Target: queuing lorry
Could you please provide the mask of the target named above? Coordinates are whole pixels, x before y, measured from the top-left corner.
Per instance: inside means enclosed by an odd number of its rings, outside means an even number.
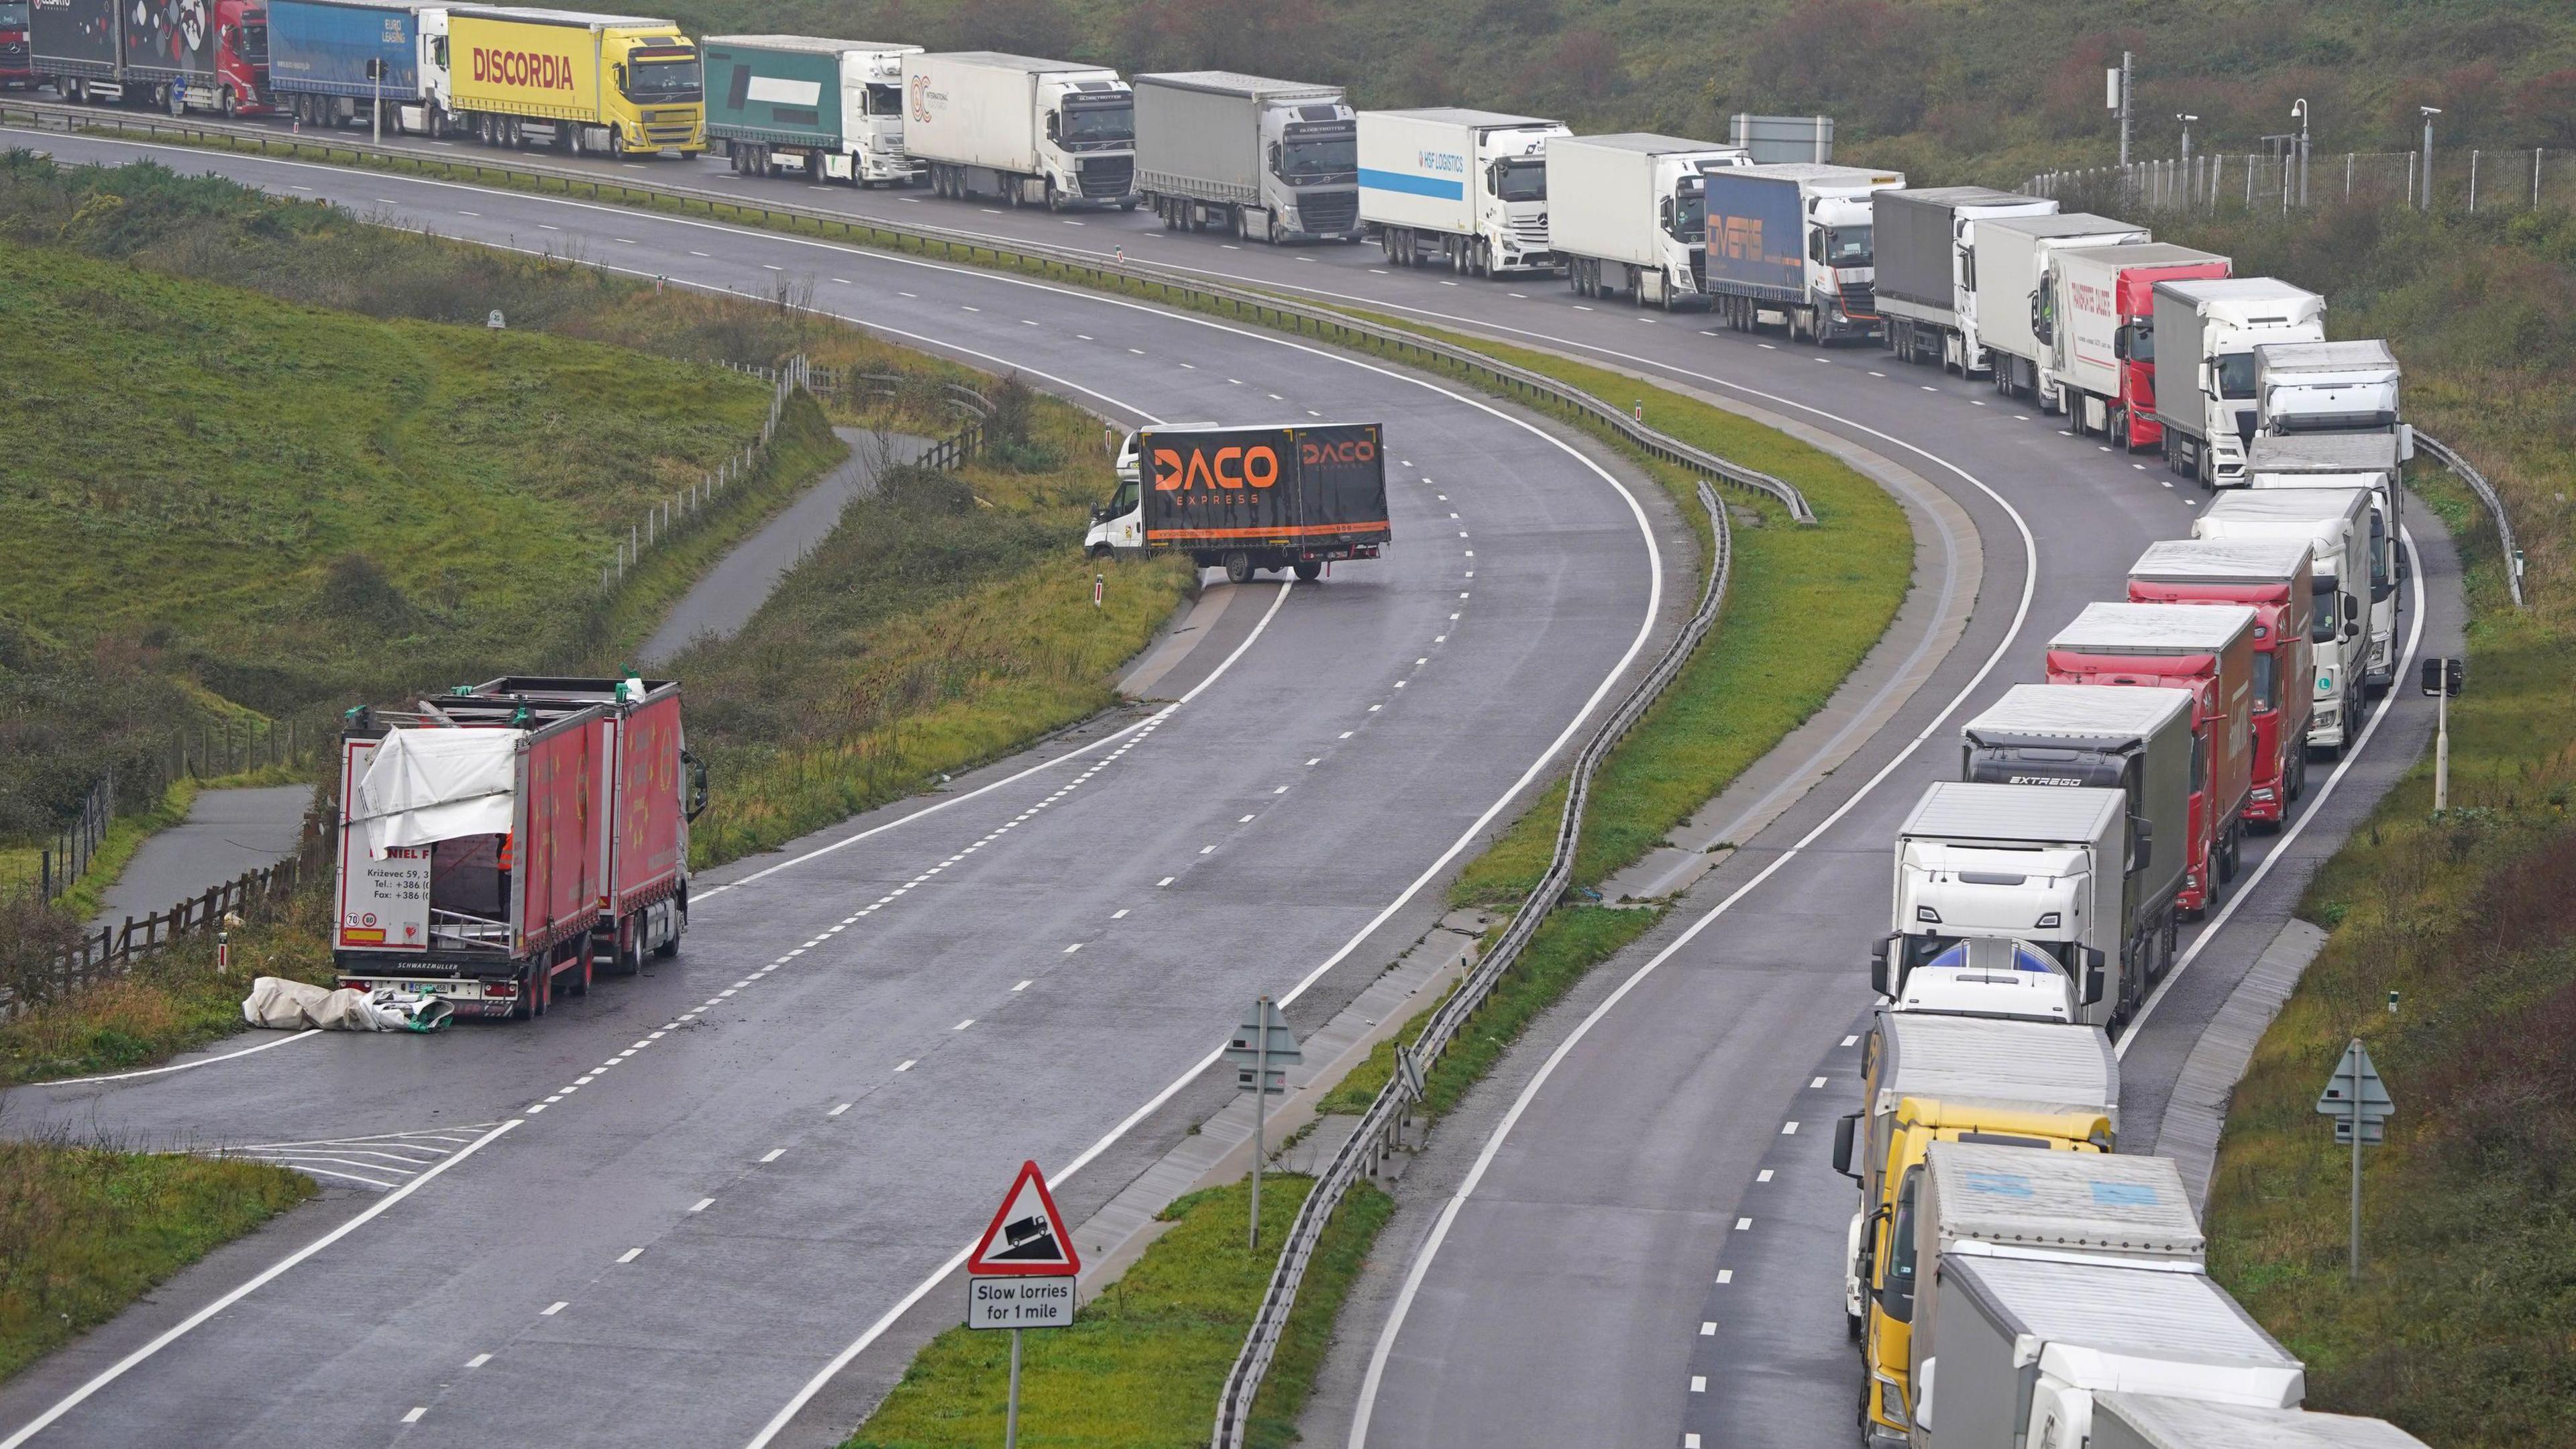
[[[2161,282],[2229,277],[2233,264],[2224,256],[2166,243],[2151,242],[2110,247],[2059,248],[2050,252],[2041,287],[2039,334],[2052,351],[2040,383],[2043,397],[2053,392],[2077,435],[2099,435],[2128,451],[2161,445],[2162,432],[2155,420],[2152,323],[2154,286]]]
[[[2303,794],[2306,769],[2305,743],[2312,706],[2313,649],[2309,619],[2313,608],[2311,551],[2305,541],[2284,539],[2199,540],[2162,540],[2150,546],[2128,571],[2128,598],[2138,603],[2244,606],[2254,610],[2251,767],[2244,817],[2249,829],[2278,831],[2291,803]]]
[[[2031,397],[2044,413],[2058,411],[2052,302],[2044,291],[2050,284],[2051,255],[2054,251],[2148,244],[2153,238],[2145,227],[2088,213],[1993,218],[1975,227],[1970,267],[1977,316],[1990,361],[1993,386],[2004,395]]]
[[[2396,433],[2308,433],[2254,437],[2247,454],[2248,485],[2253,488],[2364,488],[2372,493],[2368,621],[2369,652],[2361,666],[2366,690],[2374,696],[2389,687],[2394,675],[2396,618],[2400,605],[2399,585],[2411,575],[2411,562],[2402,542],[2403,463],[2411,456],[2412,430],[2403,427]]]
[[[2092,1449],[2424,1449],[2423,1441],[2383,1420],[2303,1410],[2205,1401],[2145,1393],[2097,1392],[2091,1397],[2090,1431],[2060,1442]]]
[[[950,198],[997,197],[1007,205],[1114,206],[1132,210],[1137,204],[1135,103],[1128,83],[1113,69],[989,51],[910,54],[904,58],[907,149],[927,165],[933,193]]]
[[[910,185],[921,169],[905,148],[903,113],[903,58],[922,51],[922,46],[777,34],[710,35],[704,39],[707,88],[706,132],[711,144],[723,148],[736,174],[796,174],[811,182],[847,182],[861,187]]]
[[[1751,165],[1746,151],[1703,141],[1646,133],[1554,138],[1545,145],[1545,175],[1550,243],[1564,265],[1573,292],[1585,297],[1615,297],[1668,310],[1702,298],[1705,267],[1705,185],[1708,174]]]
[[[459,125],[482,144],[509,147],[535,146],[578,154],[688,156],[705,150],[703,73],[700,49],[671,20],[517,7],[451,7],[447,13],[449,85]]]
[[[1361,233],[1355,112],[1344,102],[1342,87],[1292,82],[1214,70],[1134,76],[1136,191],[1170,229],[1213,230],[1274,244],[1302,240],[1358,241]]]
[[[1292,569],[1300,580],[1315,581],[1332,560],[1377,557],[1391,539],[1381,428],[1376,424],[1316,424],[1312,425],[1147,427],[1132,435],[1123,448],[1119,485],[1110,503],[1095,508],[1084,546],[1095,559],[1142,552],[1187,551],[1200,567],[1223,566],[1231,582],[1247,583],[1258,570]]]
[[[704,804],[704,774],[690,772],[681,736],[678,687],[668,681],[506,679],[419,702],[415,711],[352,709],[343,730],[333,953],[340,984],[442,997],[459,1016],[528,1017],[545,1013],[557,992],[584,993],[602,956],[612,971],[631,970],[645,950],[671,955],[686,921],[687,820]]]
[[[2212,487],[2236,487],[2244,483],[2246,448],[2256,431],[2257,382],[2254,349],[2268,343],[2323,341],[2324,298],[2274,278],[2235,278],[2159,283],[2153,293],[2155,419],[2164,430],[2164,450],[2170,471]]]
[[[38,80],[31,49],[32,0],[0,0],[0,89],[32,88]]]
[[[2083,1263],[1964,1253],[1942,1255],[1917,1292],[1932,1299],[1928,1339],[1915,1361],[1920,1380],[1912,1449],[1989,1449],[2093,1444],[2100,1397],[2114,1393],[2151,1395],[2274,1410],[2295,1409],[2305,1397],[2304,1367],[2195,1264],[2140,1261]]]
[[[191,109],[219,112],[227,117],[266,114],[272,110],[265,0],[197,0],[193,3],[120,4],[118,0],[37,0],[27,18],[31,68],[36,79],[52,81],[65,101],[150,105],[178,116]]]
[[[1976,186],[1879,190],[1872,195],[1876,301],[1885,321],[1883,340],[1888,349],[1910,363],[1940,366],[1965,378],[1984,375],[1989,366],[1977,326],[1972,266],[1974,227],[1984,219],[2057,214],[2058,201]]]
[[[2259,435],[2336,434],[2395,434],[2402,430],[2400,403],[2401,367],[2385,341],[2375,340],[2262,343],[2254,349],[2257,431]]]
[[[1572,134],[1561,122],[1464,108],[1358,112],[1357,149],[1360,216],[1364,229],[1375,234],[1389,263],[1402,268],[1441,260],[1456,273],[1484,277],[1553,272],[1559,261],[1551,245],[1545,152],[1552,140]]]
[[[2367,489],[2241,489],[2213,501],[2193,525],[2194,539],[2290,539],[2308,542],[2311,552],[2313,679],[2307,749],[2331,759],[2358,737],[2364,694],[2359,682],[2368,654],[2365,631],[2372,507]]]
[[[414,0],[269,0],[270,81],[277,105],[305,126],[380,126],[383,131],[435,136],[445,133],[449,111],[446,9]]]
[[[2138,887],[2141,864],[2126,793],[2120,789],[1937,781],[1928,786],[1896,834],[1890,932],[1872,948],[1872,986],[1896,1010],[2110,1026],[2129,997],[2109,985],[2109,973],[2122,969],[2141,941],[2130,897]]]
[[[2193,694],[2193,776],[2183,883],[2177,899],[2178,909],[2197,915],[2216,905],[2223,886],[2234,879],[2241,861],[2243,815],[2250,787],[2253,746],[2252,716],[2255,613],[2249,606],[2092,602],[2051,640],[2045,659],[2050,684],[2186,688]]]
[[[2124,1020],[2173,961],[2193,782],[2193,694],[2181,688],[2056,684],[2016,685],[1962,728],[1962,780],[1991,784],[2120,790],[2126,798],[2130,837],[2118,977],[2110,1015]],[[2089,940],[2086,944],[2109,953],[2109,943]]]
[[[1718,314],[1739,331],[1778,318],[1790,337],[1824,344],[1878,335],[1881,322],[1874,295],[1873,195],[1905,187],[1902,172],[1802,162],[1730,169],[1706,178],[1706,289]]]
[[[1900,1190],[1919,1183],[1919,1168],[1932,1143],[2008,1139],[2027,1149],[2107,1154],[2114,1146],[2119,1095],[2118,1064],[2107,1035],[2097,1028],[2038,1022],[1903,1013],[1880,1009],[1864,1044],[1862,1109],[1838,1121],[1834,1149],[1835,1168],[1859,1183],[1860,1201],[1847,1230],[1846,1316],[1848,1333],[1860,1340],[1868,1372],[1862,1433],[1871,1443],[1902,1442],[1908,1427],[1911,1299],[1891,1290],[1892,1275],[1911,1270],[1910,1240],[1894,1232]]]

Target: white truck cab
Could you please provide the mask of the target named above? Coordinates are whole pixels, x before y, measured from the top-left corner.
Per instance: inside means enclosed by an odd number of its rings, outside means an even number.
[[[2159,282],[2154,290],[2155,410],[2164,427],[2168,466],[2175,472],[2219,489],[2244,485],[2246,449],[2257,430],[2258,389],[2255,349],[2263,344],[2323,341],[2323,297],[2276,279],[2260,277]]]
[[[2126,791],[2117,788],[1940,781],[1930,785],[1897,833],[1890,932],[1872,951],[1873,985],[1894,1010],[2108,1025],[2119,1003],[2109,990],[2108,970],[2121,960],[2127,928],[2127,863],[2131,831]]]
[[[1141,552],[1145,548],[1138,432],[1130,429],[1121,442],[1113,465],[1117,485],[1110,500],[1095,507],[1083,543],[1085,554],[1098,559],[1129,551]],[[1221,425],[1209,421],[1161,425],[1176,428],[1213,428]]]
[[[2194,538],[2304,538],[2312,544],[2314,601],[2311,638],[2314,648],[2314,689],[2308,747],[2330,758],[2340,755],[2358,735],[2364,694],[2358,676],[2366,669],[2371,526],[2377,518],[2368,489],[2299,488],[2244,489],[2215,500],[2194,524]]]
[[[2402,542],[2403,464],[2413,456],[2413,428],[2401,424],[2394,432],[2312,433],[2256,436],[2248,449],[2248,481],[2251,488],[2359,488],[2372,493],[2367,658],[2361,665],[2365,687],[2374,696],[2386,690],[2394,679],[2396,618],[2400,605],[2400,587],[2412,570]]]

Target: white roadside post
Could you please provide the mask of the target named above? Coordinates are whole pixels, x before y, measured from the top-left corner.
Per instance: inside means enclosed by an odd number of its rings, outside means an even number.
[[[1016,1449],[1024,1329],[1068,1327],[1074,1322],[1080,1261],[1068,1229],[1034,1160],[1024,1164],[969,1260],[969,1309],[967,1325],[971,1330],[1009,1330],[1012,1335],[1004,1449]]]
[[[2354,1037],[2316,1104],[2317,1113],[2335,1118],[2337,1142],[2349,1142],[2352,1150],[2350,1216],[2349,1279],[2357,1285],[2361,1259],[2361,1152],[2364,1145],[2379,1145],[2384,1139],[2383,1122],[2393,1114],[2393,1102],[2361,1041]]]
[[[1258,997],[1253,1013],[1239,1025],[1223,1056],[1237,1067],[1239,1089],[1250,1088],[1255,1094],[1251,1201],[1249,1215],[1249,1246],[1258,1249],[1262,1167],[1265,1154],[1262,1125],[1267,1096],[1271,1090],[1285,1090],[1285,1068],[1302,1063],[1301,1048],[1270,997]]]

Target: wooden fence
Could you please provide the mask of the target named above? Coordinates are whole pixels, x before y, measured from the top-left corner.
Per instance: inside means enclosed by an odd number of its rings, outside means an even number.
[[[88,869],[98,846],[103,841],[115,814],[116,791],[115,776],[112,770],[96,780],[85,795],[75,818],[61,828],[48,847],[39,850],[38,900],[48,904],[68,891]]]

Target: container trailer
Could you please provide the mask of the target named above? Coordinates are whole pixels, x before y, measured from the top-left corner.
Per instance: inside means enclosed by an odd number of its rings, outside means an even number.
[[[2245,482],[2245,450],[2256,432],[2257,382],[2254,348],[2266,343],[2322,341],[2325,300],[2316,294],[2269,277],[2158,283],[2154,289],[2155,419],[2161,425],[2168,468],[2207,487],[2237,487]]]
[[[1706,288],[1719,315],[1738,331],[1775,323],[1785,327],[1790,338],[1825,343],[1877,335],[1881,326],[1874,293],[1873,196],[1905,187],[1902,173],[1813,163],[1785,163],[1713,172],[1706,181]]]
[[[2313,606],[2311,550],[2303,540],[2249,539],[2234,540],[2164,540],[2150,546],[2128,572],[2128,597],[2135,603],[2243,605],[2254,610],[2251,768],[2244,817],[2250,828],[2278,830],[2291,803],[2304,793],[2306,738],[2312,708],[2314,647],[2309,638]]]
[[[2373,506],[2367,634],[2370,648],[2362,667],[2365,689],[2374,695],[2388,688],[2394,676],[2396,621],[2403,600],[2400,585],[2411,576],[2411,561],[2402,541],[2403,463],[2411,457],[2412,429],[2402,426],[2396,433],[2304,433],[2274,436],[2256,435],[2247,451],[2247,477],[2250,488],[2362,488],[2372,492]]]
[[[2305,1410],[2206,1401],[2143,1393],[2099,1392],[2092,1396],[2089,1429],[2067,1438],[2060,1424],[2062,1442],[2091,1449],[2425,1449],[2423,1441],[2383,1420]]]
[[[2214,501],[2193,524],[2194,539],[2289,539],[2308,542],[2311,548],[2313,682],[2307,747],[2332,759],[2357,738],[2364,695],[2356,679],[2367,657],[2366,622],[2372,511],[2370,494],[2364,489],[2294,489],[2238,490]]]
[[[686,156],[705,150],[702,58],[698,46],[667,19],[513,7],[451,7],[447,13],[449,86],[460,126],[484,145],[553,149],[578,154]]]
[[[2101,436],[2128,450],[2161,445],[2162,434],[2154,409],[2153,289],[2158,282],[2226,278],[2233,268],[2227,257],[2176,245],[2150,242],[2108,247],[2057,248],[2048,253],[2040,300],[2042,341],[2052,350],[2040,381],[2041,394],[2071,419],[2076,434]]]
[[[2051,253],[2058,250],[2147,244],[2153,240],[2148,229],[2088,212],[1992,218],[1975,227],[1969,267],[1982,339],[1991,354],[1991,377],[1998,392],[2032,399],[2043,413],[2057,411],[2058,391],[2054,384],[2055,351],[2050,278]]]
[[[218,112],[227,117],[266,114],[272,110],[265,0],[198,0],[194,3],[120,3],[116,0],[37,0],[26,18],[31,71],[36,80],[52,80],[65,102],[147,105],[179,115],[190,109]]]
[[[451,109],[447,67],[446,9],[414,0],[269,0],[270,80],[278,105],[304,126],[380,126],[383,131],[433,136],[446,133]]]
[[[1641,132],[1614,135],[1552,138],[1545,147],[1545,179],[1551,248],[1561,257],[1573,292],[1585,297],[1614,297],[1667,309],[1704,297],[1706,177],[1751,164],[1747,152],[1707,142]]]

